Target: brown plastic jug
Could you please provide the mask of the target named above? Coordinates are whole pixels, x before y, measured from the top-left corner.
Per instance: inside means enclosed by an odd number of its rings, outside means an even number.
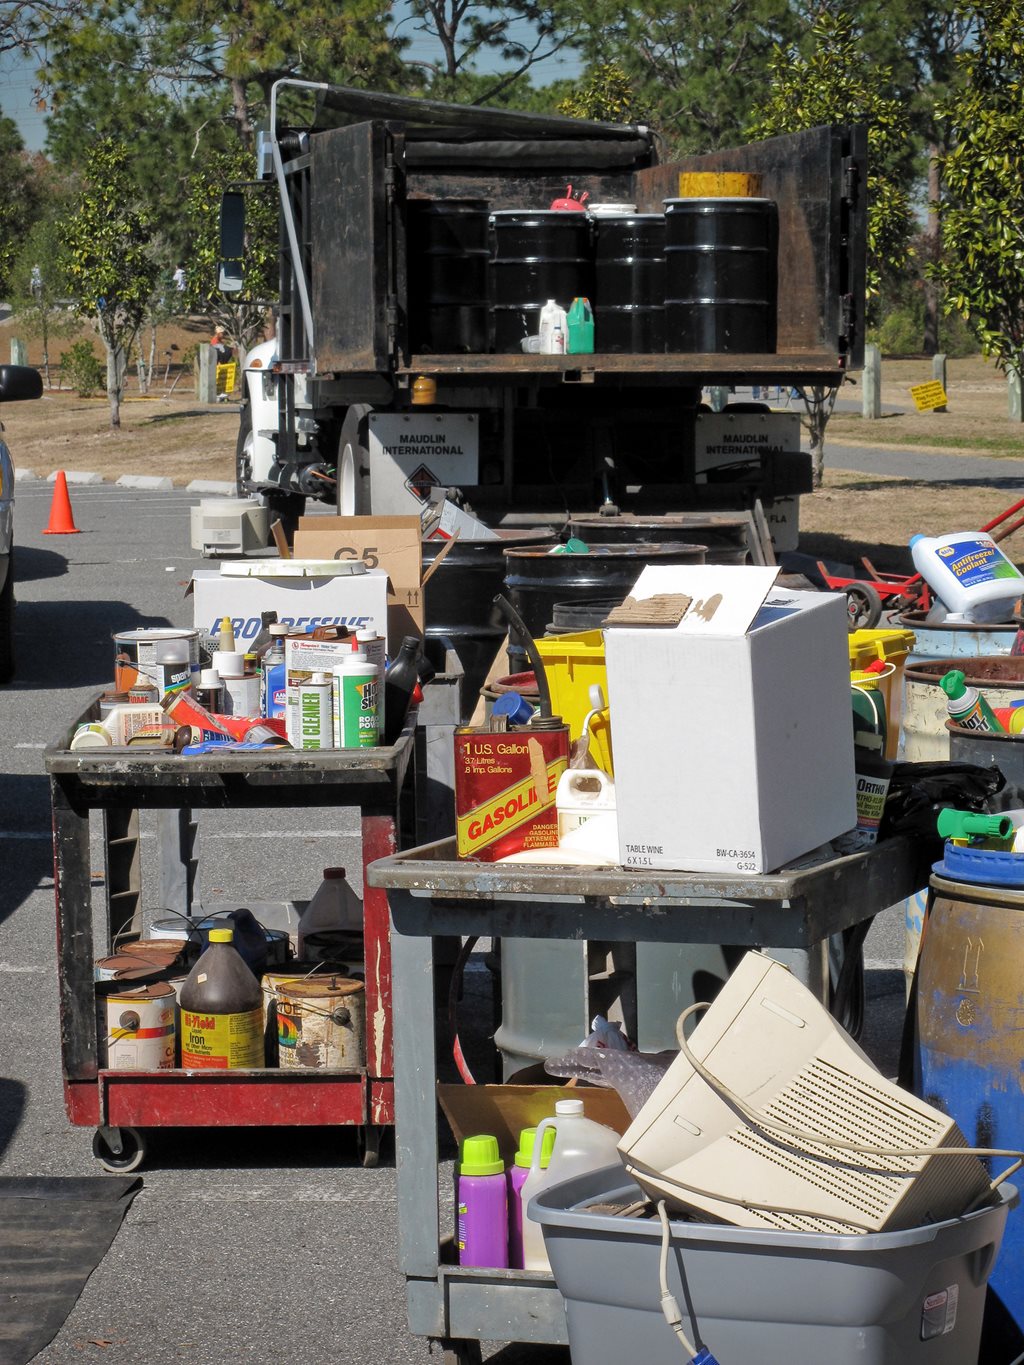
[[[259,983],[232,944],[233,930],[217,928],[209,931],[210,943],[193,968],[181,989],[181,1066],[186,1069],[232,1069],[262,1067],[264,1063],[262,992]]]

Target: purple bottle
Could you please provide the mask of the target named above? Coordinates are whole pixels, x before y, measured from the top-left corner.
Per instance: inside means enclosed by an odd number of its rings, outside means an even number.
[[[536,1131],[535,1126],[520,1130],[519,1145],[512,1165],[507,1173],[508,1191],[508,1267],[521,1270],[524,1265],[523,1230],[523,1210],[520,1196],[522,1188],[530,1174]],[[555,1128],[549,1128],[545,1132],[542,1144],[540,1165],[542,1169],[547,1167],[555,1139]]]
[[[500,1156],[497,1138],[491,1135],[478,1135],[464,1139],[457,1177],[456,1197],[457,1209],[457,1242],[460,1266],[508,1268],[508,1203],[504,1164]]]

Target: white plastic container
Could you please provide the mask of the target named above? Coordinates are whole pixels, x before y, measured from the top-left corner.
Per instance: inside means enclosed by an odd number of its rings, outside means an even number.
[[[560,778],[556,791],[556,809],[559,843],[567,835],[581,826],[597,814],[615,810],[615,790],[613,781],[601,769],[567,769]]]
[[[620,1162],[617,1147],[620,1137],[611,1129],[585,1117],[583,1100],[558,1100],[555,1106],[555,1116],[543,1119],[537,1127],[530,1173],[522,1188],[520,1196],[523,1212],[523,1235],[524,1269],[549,1270],[550,1266],[545,1249],[542,1228],[528,1214],[529,1200],[548,1187]],[[555,1141],[547,1167],[543,1169],[540,1164],[544,1135],[552,1126],[555,1130]]]
[[[324,868],[322,883],[302,913],[298,924],[296,949],[298,959],[306,961],[321,961],[351,954],[352,936],[363,931],[363,909],[361,900],[348,883],[344,868]]]
[[[934,537],[916,535],[909,540],[914,566],[948,609],[947,621],[954,622],[958,620],[981,623],[1009,621],[1016,601],[1024,591],[1024,576],[986,533],[974,531],[957,531]]]
[[[565,310],[559,306],[555,300],[549,299],[541,310],[539,320],[540,352],[544,354],[564,353],[564,341],[567,329],[567,315]],[[556,342],[560,333],[561,345]]]
[[[333,669],[334,688],[333,711],[333,736],[336,748],[361,748],[377,746],[380,737],[378,667],[362,650],[357,650]]]

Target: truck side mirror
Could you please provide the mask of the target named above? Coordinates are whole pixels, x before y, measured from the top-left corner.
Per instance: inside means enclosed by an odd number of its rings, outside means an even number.
[[[245,203],[243,194],[236,192],[227,192],[222,196],[220,212],[220,241],[221,259],[219,268],[218,287],[223,292],[240,292],[244,282],[243,264],[245,231]]]

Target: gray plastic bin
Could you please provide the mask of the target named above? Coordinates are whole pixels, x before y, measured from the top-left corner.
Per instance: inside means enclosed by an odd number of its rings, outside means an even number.
[[[845,1236],[744,1229],[730,1226],[674,1222],[668,1282],[683,1311],[686,1334],[708,1348],[722,1365],[976,1365],[987,1280],[999,1249],[1009,1208],[1018,1201],[1015,1188],[1003,1185],[998,1204],[955,1220],[898,1232]],[[680,1344],[661,1314],[659,1276],[660,1222],[587,1211],[597,1201],[625,1204],[644,1196],[617,1166],[550,1187],[530,1200],[530,1212],[542,1225],[551,1267],[565,1302],[573,1365],[684,1365]]]

